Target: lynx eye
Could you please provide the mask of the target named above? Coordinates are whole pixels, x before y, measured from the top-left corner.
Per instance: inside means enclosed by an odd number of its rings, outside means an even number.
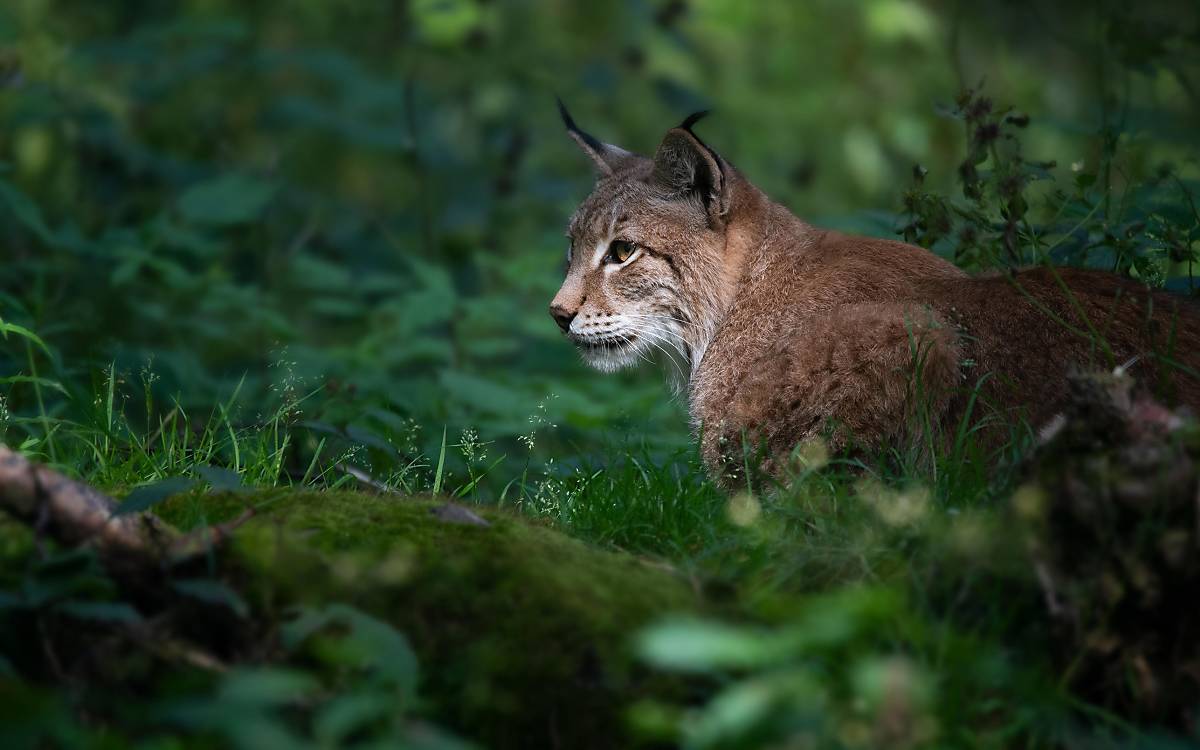
[[[622,264],[629,260],[636,252],[637,246],[632,243],[626,241],[616,240],[609,244],[608,251],[605,257],[605,262],[612,264]]]

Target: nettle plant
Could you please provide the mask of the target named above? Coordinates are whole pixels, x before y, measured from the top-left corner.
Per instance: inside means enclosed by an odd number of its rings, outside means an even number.
[[[1023,153],[1021,135],[1030,125],[1030,116],[1011,109],[997,109],[980,87],[960,92],[952,106],[940,108],[942,113],[962,123],[967,149],[955,175],[962,197],[935,192],[926,186],[927,169],[917,164],[913,171],[914,184],[903,195],[903,224],[898,231],[904,240],[951,256],[958,265],[971,270],[1052,263],[1103,268],[1159,286],[1192,292],[1200,233],[1200,215],[1195,197],[1198,181],[1182,179],[1173,165],[1163,162],[1141,181],[1122,163],[1121,147],[1128,139],[1121,125],[1107,123],[1100,129],[1094,162],[1078,161],[1068,165],[1073,179],[1067,184],[1056,178],[1057,161],[1032,160]]]

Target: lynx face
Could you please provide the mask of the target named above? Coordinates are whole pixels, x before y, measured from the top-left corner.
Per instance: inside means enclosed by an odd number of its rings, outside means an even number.
[[[605,372],[632,365],[658,351],[684,369],[691,357],[697,314],[689,300],[696,258],[704,249],[695,247],[710,235],[699,211],[678,205],[658,193],[654,185],[641,181],[637,173],[650,171],[643,169],[620,174],[601,182],[575,215],[568,232],[567,275],[551,306],[552,315],[589,364]]]
[[[718,159],[686,129],[671,130],[653,160],[601,143],[578,131],[565,113],[568,129],[600,169],[601,176],[591,195],[580,206],[569,224],[566,278],[550,306],[551,315],[591,366],[608,373],[649,359],[660,352],[684,380],[698,359],[712,330],[706,304],[713,278],[718,275],[724,236],[719,215],[720,196],[713,193],[713,169],[719,178]]]

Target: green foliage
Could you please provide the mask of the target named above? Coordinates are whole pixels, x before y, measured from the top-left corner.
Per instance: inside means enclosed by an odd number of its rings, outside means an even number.
[[[652,377],[599,378],[578,364],[543,312],[556,284],[564,219],[586,188],[589,168],[562,133],[553,111],[553,92],[565,94],[589,129],[642,152],[680,115],[708,103],[719,106],[704,135],[753,179],[807,216],[887,234],[891,228],[862,207],[891,204],[914,161],[930,168],[911,219],[913,237],[977,265],[1035,256],[1107,264],[1151,278],[1185,278],[1197,229],[1194,213],[1179,213],[1194,176],[1168,129],[1187,117],[1186,99],[1126,92],[1126,115],[1108,103],[1098,133],[1081,137],[1077,122],[1094,129],[1086,103],[1056,95],[1091,79],[1086,56],[1059,56],[1051,69],[1029,56],[987,55],[981,45],[1014,19],[990,7],[971,20],[911,0],[738,9],[726,4],[620,3],[601,10],[554,2],[544,12],[460,2],[358,10],[249,8],[222,0],[163,10],[137,4],[109,14],[34,3],[8,9],[0,20],[8,93],[0,110],[6,128],[0,201],[8,215],[0,280],[0,317],[42,337],[32,353],[8,336],[0,350],[8,439],[81,471],[104,464],[87,445],[58,445],[90,422],[92,385],[109,369],[114,399],[150,434],[175,407],[194,416],[221,402],[242,408],[216,417],[243,426],[267,418],[261,404],[303,394],[294,416],[345,430],[378,411],[422,425],[421,450],[436,453],[439,427],[477,430],[503,464],[471,487],[473,493],[496,496],[530,458],[533,468],[566,450],[603,459],[603,432],[634,433],[670,452],[686,443],[680,407]],[[1026,120],[981,109],[978,95],[952,108],[960,121],[939,119],[928,105],[957,86],[938,40],[952,36],[962,75],[987,73],[991,95],[1041,113],[1021,134],[1028,153],[1053,155],[1091,188],[1061,199],[1036,195],[1034,166],[994,131]],[[1178,64],[1186,24],[1152,23],[1171,32],[1169,45],[1115,10],[1094,17],[1103,39],[1144,78],[1163,70],[1186,92],[1189,73]],[[967,130],[972,200],[956,208],[938,203],[963,157],[956,132]],[[299,453],[262,482],[305,471],[315,458],[298,439]],[[1150,197],[1133,191],[1167,158],[1175,171]],[[550,425],[531,452],[518,442],[539,408]],[[1074,7],[1048,11],[1047,27],[1077,21]],[[1063,211],[1055,222],[1033,221],[1044,199]],[[138,485],[163,476],[142,470],[126,481]],[[398,475],[406,464],[396,460],[376,473]],[[1069,231],[1098,204],[1105,206],[1077,231]],[[1154,103],[1158,120],[1131,116]],[[446,471],[464,470],[452,452]],[[733,64],[753,50],[754,65]]]
[[[413,720],[417,681],[416,659],[404,637],[387,624],[345,605],[330,605],[321,610],[303,611],[283,628],[283,652],[275,665],[247,665],[225,672],[174,675],[157,672],[145,659],[147,652],[171,663],[170,647],[131,603],[115,599],[119,588],[88,551],[57,552],[38,558],[23,544],[18,552],[5,552],[5,574],[0,582],[0,630],[7,644],[0,690],[6,697],[0,740],[7,746],[36,746],[47,742],[66,747],[84,747],[102,741],[125,743],[182,731],[202,746],[214,738],[235,747],[336,747],[373,742],[413,748],[458,748],[466,746]],[[230,588],[212,577],[173,580],[172,589],[190,599],[227,606],[238,619],[251,615],[246,602]],[[132,694],[107,694],[103,682],[114,679],[148,681],[159,693],[132,714],[122,703],[136,700]],[[37,684],[45,678],[66,678],[66,672],[95,682],[91,688],[67,698]],[[97,711],[118,718],[123,727],[120,738],[77,721],[79,712]],[[106,654],[90,654],[93,645],[78,642],[80,631],[109,641]],[[13,644],[39,642],[39,649],[13,648]],[[322,639],[320,652],[307,648],[319,635]],[[326,632],[339,622],[349,626],[342,632]],[[6,541],[23,538],[4,528]],[[299,659],[302,647],[316,655]],[[362,670],[366,677],[357,680],[351,670]]]
[[[1105,129],[1103,147],[1094,166],[1081,161],[1071,165],[1074,176],[1069,190],[1054,184],[1054,162],[1031,162],[1022,156],[1019,132],[1029,127],[1031,117],[1008,110],[995,111],[992,101],[977,89],[961,92],[948,116],[963,123],[966,136],[966,156],[957,171],[962,201],[923,188],[928,171],[920,166],[914,168],[915,184],[904,197],[908,221],[900,231],[905,240],[952,255],[956,263],[970,269],[1049,263],[1107,267],[1114,272],[1133,276],[1153,285],[1168,285],[1178,290],[1194,290],[1195,243],[1200,239],[1200,214],[1196,210],[1194,191],[1200,184],[1194,179],[1181,179],[1171,164],[1161,163],[1155,175],[1144,183],[1117,185],[1119,131]],[[1124,190],[1120,200],[1114,200],[1115,191]],[[1038,190],[1038,182],[1051,186]]]
[[[247,223],[260,218],[266,206],[275,193],[275,188],[270,183],[237,175],[228,175],[192,186],[179,197],[178,208],[181,218],[189,224],[210,225],[219,227]]]
[[[905,633],[907,642],[930,639],[928,634],[918,634],[913,612],[887,590],[847,589],[808,600],[801,615],[783,628],[774,631],[713,625],[702,621],[665,623],[643,633],[639,649],[646,660],[662,668],[718,674],[749,674],[722,687],[702,709],[686,712],[679,720],[682,746],[700,748],[763,747],[783,741],[821,745],[837,737],[843,747],[909,747],[929,745],[937,739],[941,719],[964,720],[952,713],[962,707],[963,677],[991,688],[1011,678],[1003,662],[978,654],[981,663],[961,662],[952,674],[943,673],[938,681],[909,656],[888,653],[879,646]],[[647,705],[638,710],[644,721],[660,721],[670,714]],[[951,634],[938,633],[941,648],[953,648]]]
[[[117,636],[156,625],[86,554],[38,549],[30,537],[0,525],[0,720],[11,745],[177,744],[183,732],[211,744],[454,746],[423,722],[428,716],[465,736],[498,740],[511,727],[547,732],[547,716],[584,716],[572,731],[600,745],[625,731],[617,718],[631,702],[639,728],[691,746],[753,746],[797,736],[817,746],[1173,745],[1169,736],[1138,731],[1062,687],[1038,589],[997,508],[1010,497],[1030,435],[1018,431],[991,464],[965,428],[947,455],[884,455],[851,464],[815,443],[799,447],[793,483],[726,498],[707,482],[689,445],[682,406],[650,372],[603,378],[584,369],[544,313],[561,271],[561,227],[589,184],[589,167],[561,131],[552,97],[562,93],[589,132],[643,153],[688,112],[714,106],[703,137],[773,196],[818,224],[916,241],[974,270],[1046,262],[1099,266],[1189,293],[1199,241],[1195,11],[1180,4],[864,2],[761,3],[703,2],[538,3],[252,4],[215,0],[87,6],[50,0],[0,7],[0,442],[125,497],[120,513],[152,509],[184,528],[202,528],[254,505],[269,518],[238,535],[236,576],[206,570],[171,581],[169,596],[261,629],[265,651],[228,654],[230,668],[215,675]],[[432,523],[423,504],[342,492],[356,486],[410,497],[431,491],[517,512],[592,543],[652,557],[645,561],[594,549],[503,515],[486,530]],[[83,676],[57,674],[47,644],[80,630],[137,698],[114,706]],[[635,636],[644,620],[700,601],[716,610]],[[630,662],[631,638],[649,662]]]

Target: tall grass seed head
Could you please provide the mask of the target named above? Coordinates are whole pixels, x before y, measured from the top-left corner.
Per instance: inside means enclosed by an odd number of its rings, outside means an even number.
[[[735,525],[741,527],[748,527],[754,525],[759,519],[762,513],[761,503],[750,492],[742,492],[732,496],[729,500],[726,507],[727,518]]]
[[[926,517],[930,506],[931,494],[929,488],[923,485],[910,485],[900,490],[893,489],[874,479],[865,479],[856,483],[856,493],[866,504],[874,509],[880,518],[887,524],[895,527],[915,525]]]

